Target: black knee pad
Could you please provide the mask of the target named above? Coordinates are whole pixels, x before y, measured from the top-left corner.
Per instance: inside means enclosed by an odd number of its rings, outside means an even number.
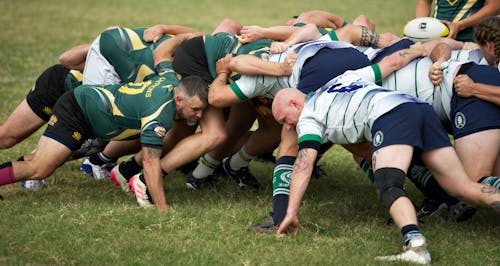
[[[374,184],[376,188],[378,194],[384,205],[388,208],[392,207],[391,206],[399,197],[406,196],[404,185],[406,174],[401,169],[395,168],[382,168],[375,171],[374,176]]]

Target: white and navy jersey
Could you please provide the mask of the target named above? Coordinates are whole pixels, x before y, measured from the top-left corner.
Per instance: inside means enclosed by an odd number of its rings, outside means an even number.
[[[486,60],[479,49],[475,50],[452,50],[450,59],[463,62],[473,62],[477,64],[483,65],[487,65],[488,64]]]
[[[453,93],[453,81],[456,75],[459,66],[470,61],[459,61],[451,59],[443,63],[441,67],[443,71],[443,81],[435,87],[430,80],[428,74],[433,61],[429,58],[425,57],[414,60],[404,67],[394,72],[385,78],[382,82],[382,86],[386,89],[393,90],[413,96],[422,100],[433,106],[433,108],[442,122],[450,122],[450,104]],[[355,71],[350,71],[362,77],[371,82],[375,82],[375,76],[372,65]]]
[[[299,81],[302,68],[306,60],[316,54],[320,49],[327,48],[331,49],[353,47],[351,44],[333,41],[313,41],[298,44],[291,47],[284,53],[274,54],[269,57],[268,61],[275,62],[283,62],[290,51],[295,51],[297,54],[297,60],[295,63],[290,76],[258,76],[242,75],[240,79],[230,84],[230,87],[242,102],[243,101],[260,96],[264,96],[268,98],[273,98],[278,91],[284,88],[291,87],[296,87]]]
[[[339,144],[347,144],[371,141],[371,128],[375,120],[397,106],[407,102],[415,102],[424,103],[421,100],[402,93],[387,90],[364,79],[352,72],[346,72],[345,74],[333,79],[313,94],[308,97],[296,128],[299,138],[299,143],[306,141],[315,141],[323,143],[329,141]]]

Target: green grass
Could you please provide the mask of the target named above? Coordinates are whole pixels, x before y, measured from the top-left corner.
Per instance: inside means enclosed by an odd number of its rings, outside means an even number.
[[[49,188],[36,192],[23,192],[18,184],[2,187],[0,192],[6,199],[0,202],[0,265],[134,264],[145,265],[278,265],[356,265],[379,264],[373,260],[374,256],[399,252],[401,248],[401,237],[396,227],[384,225],[389,215],[377,198],[373,188],[345,151],[335,146],[319,163],[332,177],[325,179],[312,181],[301,208],[300,216],[302,227],[298,238],[279,239],[272,235],[259,235],[248,233],[247,228],[263,218],[271,210],[272,194],[271,183],[272,163],[252,162],[251,169],[266,186],[264,190],[257,192],[240,190],[229,180],[221,180],[216,191],[195,192],[186,189],[184,184],[185,176],[176,171],[168,177],[165,187],[173,211],[164,215],[137,207],[134,199],[105,181],[96,181],[82,175],[78,169],[80,162],[72,162],[63,166],[48,180]],[[300,1],[153,1],[108,0],[92,1],[36,1],[2,1],[0,48],[0,120],[4,121],[26,94],[38,75],[47,67],[57,62],[57,56],[71,46],[92,41],[103,29],[110,25],[145,26],[161,23],[191,26],[208,33],[225,17],[234,18],[244,24],[256,24],[267,26],[281,24],[290,16],[305,10],[322,9],[338,13],[351,22],[358,14],[366,14],[375,21],[379,32],[390,31],[400,35],[403,25],[413,14],[413,1],[397,0],[375,1],[322,1],[318,0]],[[431,217],[422,228],[428,240],[435,265],[499,265],[499,217],[489,210],[481,210],[471,221],[455,224],[438,217]],[[12,149],[0,151],[0,162],[11,160],[33,150],[41,131]],[[418,202],[422,197],[409,183],[408,188],[410,196]]]

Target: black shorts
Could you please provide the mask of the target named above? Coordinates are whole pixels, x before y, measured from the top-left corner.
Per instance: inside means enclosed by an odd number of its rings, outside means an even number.
[[[26,101],[35,114],[45,121],[49,121],[54,106],[59,97],[65,93],[65,80],[70,70],[64,66],[59,64],[56,64],[46,69],[38,78],[35,83],[35,85],[26,96]]]
[[[43,134],[45,136],[53,139],[68,147],[70,150],[74,151],[78,149],[82,144],[86,140],[94,137],[92,132],[92,128],[85,117],[83,112],[77,102],[73,91],[69,91],[61,96],[55,105],[53,111],[54,113],[49,120],[47,128]]]
[[[196,37],[183,42],[176,50],[174,56],[172,64],[174,71],[181,75],[183,78],[189,76],[199,76],[208,84],[212,83],[213,79],[209,71],[208,64],[205,52],[205,48],[204,44],[203,37],[199,36],[201,37]]]

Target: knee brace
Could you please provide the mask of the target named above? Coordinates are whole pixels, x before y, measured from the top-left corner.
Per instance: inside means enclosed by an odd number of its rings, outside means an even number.
[[[379,197],[387,208],[390,208],[391,206],[399,197],[406,196],[404,185],[406,175],[401,169],[395,168],[382,168],[375,171],[374,176],[374,184],[376,188]]]

